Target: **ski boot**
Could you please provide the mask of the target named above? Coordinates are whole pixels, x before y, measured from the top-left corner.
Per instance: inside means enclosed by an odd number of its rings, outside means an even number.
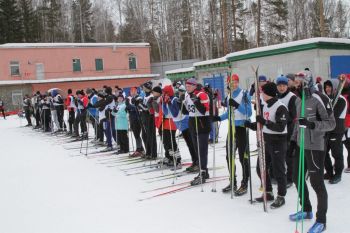
[[[275,200],[270,206],[271,209],[275,209],[280,207],[284,205],[285,203],[285,198],[282,196],[277,196],[277,198]]]
[[[247,184],[243,183],[242,183],[239,189],[235,191],[234,192],[235,196],[241,196],[247,193],[248,189],[247,188]]]
[[[274,196],[272,192],[268,192],[267,191],[266,196],[267,201],[274,201]],[[255,198],[255,201],[260,203],[264,201],[264,196],[262,195],[261,197]]]
[[[341,180],[341,176],[337,175],[333,176],[329,181],[330,184],[336,184],[340,182]]]
[[[203,171],[196,177],[195,177],[193,181],[190,182],[191,186],[194,186],[199,185],[206,182],[206,179],[209,179],[209,175],[208,172],[204,171]]]
[[[317,222],[315,222],[312,227],[308,230],[308,233],[320,233],[326,230],[326,224]]]
[[[344,172],[345,173],[350,173],[350,167],[349,167],[345,169]]]
[[[199,166],[195,164],[192,164],[192,165],[184,170],[189,173],[194,173],[199,171]]]
[[[108,152],[113,151],[113,147],[108,147],[104,149],[99,152]]]
[[[313,217],[313,213],[311,212],[305,212],[299,211],[299,212],[289,215],[289,219],[294,222],[299,221],[303,219],[305,220],[308,219],[312,219]]]

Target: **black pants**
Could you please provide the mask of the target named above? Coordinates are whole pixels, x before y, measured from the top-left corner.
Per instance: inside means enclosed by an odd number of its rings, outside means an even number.
[[[3,108],[0,109],[0,110],[2,114],[4,119],[6,119],[6,117],[5,112]]]
[[[118,143],[120,146],[120,150],[124,153],[128,153],[129,151],[129,140],[127,130],[117,130],[116,133],[117,133],[117,137]]]
[[[25,116],[28,123],[28,125],[32,125],[31,118],[31,112],[29,108],[26,108],[25,111]]]
[[[165,153],[165,158],[166,156],[169,160],[173,161],[173,156],[170,156],[170,151],[177,151],[178,147],[177,146],[176,137],[175,139],[176,130],[173,130],[163,129],[163,142]],[[178,157],[177,161],[181,161],[180,157],[179,159]]]
[[[290,141],[290,137],[289,139],[287,139],[288,144],[287,148],[286,157],[287,172],[286,174],[288,183],[289,182],[293,182],[293,161],[296,151],[297,145],[295,141]]]
[[[343,147],[342,140],[343,134],[331,134],[329,138],[327,144],[327,151],[325,159],[325,169],[327,173],[328,174],[332,177],[333,175],[339,177],[341,177],[344,168]],[[330,151],[331,151],[335,162],[333,167],[333,165],[330,156],[329,150]]]
[[[286,174],[285,161],[287,146],[287,140],[286,136],[281,136],[281,140],[273,140],[269,139],[269,137],[264,135],[265,143],[265,148],[266,178],[266,192],[272,192],[272,187],[270,173],[270,168],[272,167],[273,174],[277,182],[278,187],[278,195],[283,197],[287,194],[286,185]],[[257,159],[257,174],[261,179],[260,167],[260,163]]]
[[[144,151],[143,145],[142,144],[142,140],[140,136],[141,132],[141,125],[142,123],[138,120],[133,120],[135,121],[130,121],[130,126],[134,136],[136,143],[136,151],[140,152]]]
[[[146,153],[146,155],[153,157],[151,158],[156,158],[157,156],[157,148],[156,135],[156,131],[155,124],[154,115],[152,115],[147,112],[144,112],[142,113],[143,117],[143,121],[145,122],[144,127],[145,125],[145,130],[143,130],[142,135],[143,139],[145,143]]]
[[[182,131],[182,134],[188,148],[191,156],[192,162],[192,164],[197,165],[198,165],[198,157],[196,155],[196,151],[194,147],[193,143],[189,129],[185,129],[187,130]]]
[[[58,106],[60,107],[56,108],[57,114],[57,116],[59,124],[60,129],[65,129],[66,127],[65,123],[64,122],[64,110],[63,106]]]
[[[98,126],[96,125],[97,123],[94,117],[95,116],[93,116],[90,114],[88,114],[90,123],[91,123],[94,130],[95,136],[94,136],[97,140],[97,130]]]
[[[317,197],[317,206],[316,221],[322,223],[326,223],[326,217],[328,206],[328,196],[324,181],[324,167],[325,151],[315,151],[305,150],[304,154],[305,158],[305,168],[304,175],[308,169],[311,185],[316,193]],[[297,153],[294,159],[294,171],[293,175],[294,183],[298,189],[298,183],[299,157],[300,149],[301,148],[297,147]],[[309,197],[309,193],[307,185],[304,179],[304,211],[312,211],[311,203]],[[299,192],[299,199],[301,204],[302,197],[302,194],[303,193]]]
[[[78,128],[80,123],[81,132],[83,133],[86,133],[87,131],[86,118],[86,114],[87,114],[86,110],[77,110],[78,112],[77,116],[74,122],[74,132],[77,136],[79,134],[79,130]]]
[[[245,157],[246,150],[247,144],[246,129],[243,127],[236,126],[238,127],[235,127],[235,138],[234,136],[235,142],[235,147],[232,151],[232,152],[237,149],[238,149],[239,156],[239,160],[241,164],[242,168],[243,175],[241,183],[243,185],[247,185],[250,174],[249,162],[247,157]],[[233,144],[230,144],[230,147],[228,147],[228,139],[227,137],[226,144],[226,159],[228,166],[228,168],[231,175],[231,166],[230,162],[232,158],[232,154],[228,152],[228,148],[231,148],[232,148]],[[235,169],[235,173],[234,183],[236,186],[236,166]],[[229,133],[232,135],[232,132]]]
[[[71,110],[69,110],[69,116],[68,120],[69,128],[69,132],[73,132],[73,127],[75,120],[75,113],[73,109]]]
[[[197,161],[201,164],[199,164],[202,171],[203,172],[208,172],[207,166],[208,162],[208,148],[209,132],[207,133],[201,133],[197,134],[195,128],[190,128],[191,135],[192,141],[195,151],[197,159]],[[199,150],[198,152],[198,148],[199,146]],[[197,142],[198,139],[198,144]]]
[[[347,137],[347,131],[345,132],[346,140],[342,143],[344,144],[346,148],[348,153],[347,162],[347,167],[350,168],[350,138]]]
[[[103,121],[100,121],[97,126],[97,139],[101,142],[105,141],[104,140],[104,134]]]
[[[41,123],[40,112],[39,108],[38,108],[35,113],[36,126],[39,127]]]
[[[44,131],[51,131],[51,113],[50,109],[43,109],[42,113],[43,115],[43,123]]]

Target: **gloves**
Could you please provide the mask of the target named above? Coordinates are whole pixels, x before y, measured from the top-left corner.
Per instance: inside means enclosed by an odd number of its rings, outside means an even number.
[[[213,116],[212,121],[212,122],[216,122],[221,121],[221,118],[218,116]]]
[[[267,121],[260,115],[257,115],[256,117],[256,121],[263,125],[266,125]]]
[[[307,128],[311,129],[315,129],[315,123],[310,121],[305,118],[299,118],[298,121],[299,123],[299,127]]]
[[[183,94],[179,96],[178,101],[180,103],[182,103],[184,101],[185,97],[185,95]]]
[[[250,128],[251,126],[251,122],[250,121],[246,121],[245,120],[244,125],[246,128]]]
[[[230,98],[229,101],[229,106],[233,107],[237,109],[239,106],[239,104],[232,98]]]

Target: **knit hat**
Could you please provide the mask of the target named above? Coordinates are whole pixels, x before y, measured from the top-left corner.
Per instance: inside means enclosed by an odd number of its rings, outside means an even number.
[[[112,93],[112,88],[107,86],[106,88],[105,86],[105,93],[109,95],[113,94]]]
[[[163,88],[163,93],[166,95],[170,96],[174,96],[174,90],[172,86],[173,85],[168,85]]]
[[[153,88],[152,91],[152,92],[156,92],[157,93],[162,94],[162,90],[160,86],[157,86]]]
[[[236,74],[232,74],[231,77],[231,81],[235,81],[239,82],[239,76]],[[228,84],[230,82],[230,78],[228,75],[227,80]]]
[[[316,79],[316,83],[321,83],[322,81],[322,79],[319,75]]]
[[[288,78],[286,78],[286,77],[282,75],[282,76],[277,77],[276,81],[276,85],[288,85]]]
[[[119,98],[120,97],[124,99],[125,98],[123,94],[121,93],[116,97]]]
[[[105,98],[106,94],[103,90],[101,90],[97,92],[97,96],[101,98]]]
[[[263,93],[269,96],[274,97],[276,96],[278,92],[276,84],[272,82],[269,82],[262,86],[262,89]]]
[[[151,81],[149,81],[141,85],[147,89],[152,90],[152,86],[153,86]]]
[[[286,75],[287,79],[294,81],[295,81],[295,74],[290,73]]]
[[[86,92],[88,95],[94,92],[92,90],[91,88],[87,88],[86,91]]]
[[[186,92],[186,89],[184,85],[181,85],[178,89],[178,91],[185,92]]]
[[[259,82],[267,82],[267,77],[264,75],[260,75],[258,78]]]
[[[186,84],[191,85],[192,85],[196,86],[197,84],[197,80],[196,79],[192,77],[193,78],[191,78],[187,80],[186,79]]]
[[[177,81],[176,84],[181,85],[182,85],[181,81]]]
[[[303,81],[305,85],[309,88],[311,88],[313,86],[313,82],[312,73],[310,71],[306,70],[307,71],[303,71],[299,72],[295,75],[296,79]]]

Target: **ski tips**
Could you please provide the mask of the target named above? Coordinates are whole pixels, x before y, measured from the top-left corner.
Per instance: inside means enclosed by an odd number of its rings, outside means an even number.
[[[294,233],[299,233],[298,229],[297,231],[296,229]]]

